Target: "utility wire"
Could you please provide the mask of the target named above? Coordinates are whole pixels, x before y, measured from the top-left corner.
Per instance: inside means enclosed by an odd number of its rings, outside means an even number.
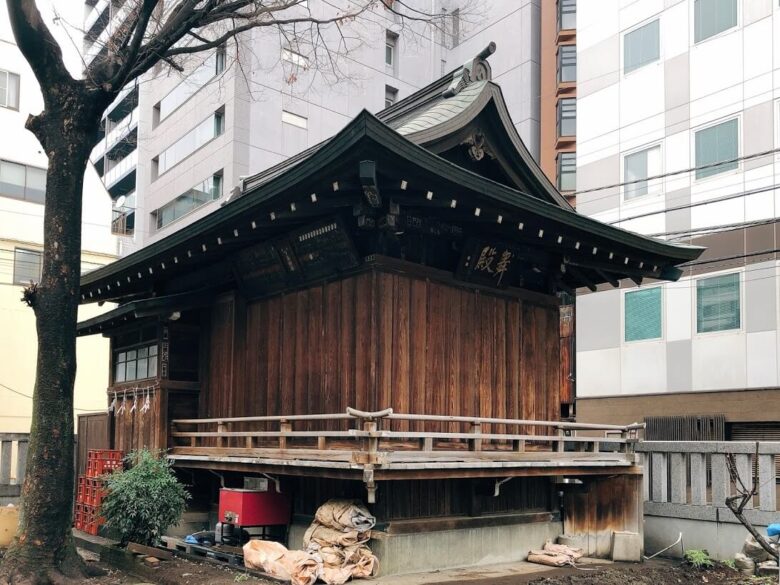
[[[33,396],[24,393],[14,389],[4,384],[0,383],[0,387],[20,396],[33,400]],[[74,405],[74,410],[82,412],[103,412],[103,410],[93,410],[80,408],[76,408]]]
[[[717,162],[688,168],[650,176],[643,178],[606,185],[573,192],[573,195],[577,195],[619,187],[674,176],[700,170],[710,169],[733,163],[767,156],[771,154],[780,153],[780,148],[773,149]]]
[[[689,204],[669,207],[659,210],[648,212],[638,214],[624,218],[607,222],[610,226],[620,223],[663,213],[687,209],[748,196],[774,190],[780,188],[780,184],[774,184],[772,185],[752,190],[729,194],[714,198]]]

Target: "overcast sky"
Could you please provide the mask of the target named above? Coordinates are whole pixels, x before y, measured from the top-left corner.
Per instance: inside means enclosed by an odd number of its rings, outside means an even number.
[[[82,46],[82,31],[85,2],[78,0],[37,0],[37,4],[52,33],[60,44],[66,65],[74,77],[81,77],[83,65],[80,54]],[[56,21],[55,16],[59,17]]]

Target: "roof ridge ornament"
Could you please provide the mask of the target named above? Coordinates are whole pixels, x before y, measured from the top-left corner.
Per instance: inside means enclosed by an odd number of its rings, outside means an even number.
[[[492,77],[492,71],[490,65],[486,59],[496,51],[496,43],[491,41],[486,48],[481,51],[477,56],[463,64],[463,66],[454,73],[451,83],[446,90],[442,93],[443,97],[448,98],[454,96],[471,83],[475,81],[490,81]]]

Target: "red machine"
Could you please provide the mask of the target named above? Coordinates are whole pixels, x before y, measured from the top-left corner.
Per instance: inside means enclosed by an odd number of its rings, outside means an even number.
[[[218,540],[229,540],[233,534],[241,534],[241,528],[248,527],[270,527],[274,526],[283,527],[283,534],[286,534],[286,529],[291,517],[291,505],[288,495],[276,492],[271,484],[268,491],[245,489],[224,488],[220,489],[219,508],[219,522],[217,526]],[[226,533],[225,528],[230,528]],[[235,532],[234,528],[240,529]]]

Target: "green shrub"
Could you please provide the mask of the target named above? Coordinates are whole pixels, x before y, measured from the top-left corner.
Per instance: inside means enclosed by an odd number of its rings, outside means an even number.
[[[709,568],[713,566],[714,564],[707,551],[703,550],[697,550],[685,550],[684,557],[685,561],[693,567],[698,569]]]
[[[171,465],[162,452],[152,453],[146,449],[129,454],[126,458],[131,467],[125,471],[117,471],[106,477],[107,493],[101,504],[101,514],[106,520],[106,526],[119,532],[123,545],[131,541],[151,546],[170,526],[176,525],[185,509],[186,503],[190,496],[174,475]]]
[[[736,564],[734,559],[727,559],[723,561],[722,560],[721,564],[731,569],[736,570]]]

